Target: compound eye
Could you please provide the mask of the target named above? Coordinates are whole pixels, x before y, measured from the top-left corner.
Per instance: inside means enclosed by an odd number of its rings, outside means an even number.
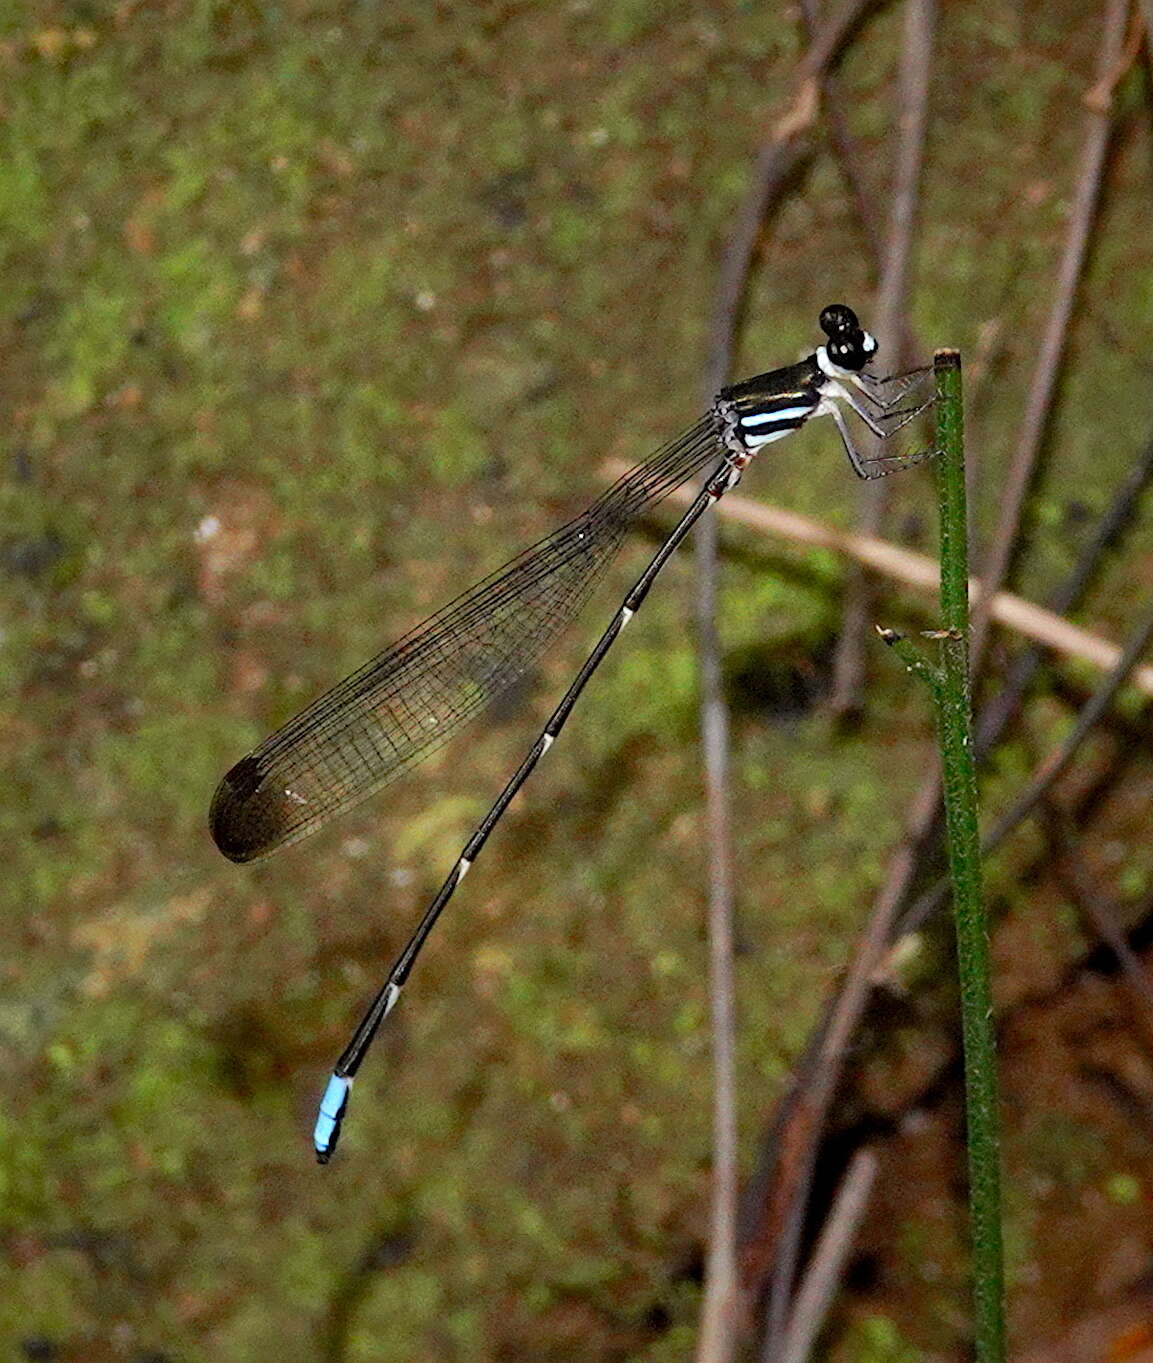
[[[855,371],[863,368],[868,358],[864,342],[864,334],[858,330],[854,335],[831,338],[826,347],[826,353],[833,362],[843,369]]]
[[[819,325],[828,337],[842,336],[860,331],[860,323],[854,311],[845,304],[830,304],[820,314]]]

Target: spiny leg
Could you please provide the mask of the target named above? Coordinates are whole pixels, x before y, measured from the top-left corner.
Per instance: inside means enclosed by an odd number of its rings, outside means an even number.
[[[841,399],[851,408],[878,438],[884,439],[890,437],[912,421],[932,403],[933,397],[916,406],[876,413],[869,410],[856,394],[839,381],[833,380],[822,386],[830,401]]]
[[[910,395],[928,389],[924,406],[935,400],[935,387],[934,372],[931,367],[923,366],[899,374],[884,376],[876,376],[863,372],[846,375],[857,389],[882,412],[890,411]]]
[[[819,409],[820,414],[828,414],[833,417],[854,473],[863,480],[874,480],[915,465],[933,457],[937,451],[929,450],[901,455],[866,457],[861,454],[856,445],[844,416],[834,398],[826,398]]]

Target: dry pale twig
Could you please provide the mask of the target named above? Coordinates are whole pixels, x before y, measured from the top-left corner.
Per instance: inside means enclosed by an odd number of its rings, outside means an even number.
[[[875,572],[927,592],[936,592],[938,584],[937,563],[925,556],[883,540],[843,531],[786,509],[748,499],[735,492],[728,494],[716,509],[719,517],[807,545],[829,549],[853,559]],[[1122,651],[1114,642],[1080,627],[1052,611],[1013,594],[1000,591],[993,600],[992,609],[996,621],[1047,648],[1106,670],[1116,666]],[[1130,682],[1144,694],[1153,698],[1153,666],[1138,666],[1133,670]],[[603,466],[605,476],[615,479],[628,467],[620,461],[610,461]],[[669,502],[683,504],[691,500],[692,492],[680,489],[669,495]],[[975,594],[984,586],[980,579],[972,579],[971,587]]]
[[[735,1350],[739,1299],[735,1259],[736,1240],[737,1162],[735,1104],[735,1005],[732,972],[732,879],[728,803],[728,718],[723,695],[719,649],[715,627],[717,562],[715,521],[708,517],[695,531],[697,575],[696,608],[701,696],[702,753],[705,773],[708,863],[710,995],[713,1017],[714,1087],[714,1144],[712,1209],[702,1320],[696,1357],[704,1363],[726,1363]],[[709,400],[728,378],[750,269],[767,208],[806,153],[806,136],[819,111],[819,82],[874,0],[850,0],[814,37],[798,68],[798,99],[759,151],[750,185],[722,261],[709,350],[706,385]]]
[[[1147,19],[1134,12],[1131,18],[1129,33],[1120,56],[1114,67],[1083,95],[1084,106],[1094,112],[1105,115],[1109,113],[1115,89],[1135,65],[1140,55]],[[1142,0],[1147,13],[1149,8],[1148,0]]]
[[[736,1123],[735,1038],[735,984],[733,976],[732,864],[728,790],[728,713],[724,698],[719,642],[716,630],[717,561],[715,521],[708,517],[707,534],[698,529],[696,603],[702,753],[705,773],[708,871],[708,941],[714,1084],[712,1203],[704,1298],[697,1353],[698,1363],[727,1363],[734,1353],[737,1336],[739,1296],[736,1268],[736,1217],[739,1174]]]
[[[845,1262],[854,1245],[878,1173],[878,1160],[870,1148],[862,1148],[855,1153],[840,1184],[832,1211],[825,1223],[798,1293],[781,1350],[762,1354],[762,1363],[806,1363],[828,1311],[830,1303],[840,1281]]]

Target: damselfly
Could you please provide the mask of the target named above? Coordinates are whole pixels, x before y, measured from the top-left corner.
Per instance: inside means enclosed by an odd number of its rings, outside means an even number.
[[[222,854],[239,863],[254,860],[307,836],[426,757],[524,673],[579,611],[638,518],[676,488],[703,472],[702,487],[623,601],[529,751],[471,837],[394,964],[335,1067],[322,1100],[313,1138],[318,1161],[326,1163],[335,1149],[355,1075],[385,1017],[390,1013],[438,917],[485,845],[499,819],[560,732],[587,683],[645,598],[662,567],[704,512],[734,486],[760,447],[794,432],[815,416],[832,416],[855,474],[872,479],[917,461],[925,455],[864,455],[857,449],[843,408],[853,413],[884,442],[932,403],[929,369],[881,378],[864,372],[878,345],[846,305],[826,307],[819,319],[827,340],[805,359],[723,389],[706,415],[611,486],[587,510],[458,597],[297,715],[229,770],[214,795],[210,813],[211,834]]]

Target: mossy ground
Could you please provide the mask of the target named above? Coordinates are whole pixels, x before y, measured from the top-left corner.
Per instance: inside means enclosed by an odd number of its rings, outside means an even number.
[[[306,1142],[324,1073],[387,962],[647,548],[634,542],[594,609],[510,703],[388,794],[280,859],[242,870],[219,859],[204,826],[214,781],[252,743],[423,615],[592,498],[604,457],[639,458],[695,415],[715,267],[763,125],[789,93],[793,16],[756,4],[148,4],[12,3],[0,17],[0,247],[5,447],[0,494],[4,784],[3,1212],[11,1272],[0,1313],[5,1355],[34,1338],[95,1358],[250,1359],[682,1359],[690,1350],[709,1158],[709,1077],[689,553],[674,564],[447,916],[362,1081],[338,1161],[318,1170]],[[971,350],[990,319],[1004,328],[999,363],[973,396],[981,523],[986,526],[1053,278],[1094,34],[1077,7],[1003,5],[945,12],[913,312],[921,336]],[[930,720],[898,669],[876,656],[863,729],[839,736],[816,711],[783,719],[750,704],[734,720],[734,810],[739,870],[742,1124],[751,1144],[835,976],[927,759]],[[1101,247],[1097,249],[1024,581],[1038,594],[1071,557],[1082,510],[1098,511],[1147,429],[1153,251],[1147,231],[1147,146],[1135,113],[1123,126]],[[802,354],[825,301],[868,301],[864,254],[835,168],[822,161],[768,234],[739,367],[751,373]],[[821,657],[838,623],[839,565],[728,532],[722,634],[733,658]],[[847,524],[856,494],[831,429],[772,447],[746,489]],[[870,26],[846,65],[845,86],[876,194],[885,198],[895,15]],[[1118,633],[1151,574],[1114,569],[1085,617]],[[897,488],[899,533],[928,541],[930,497],[916,475]]]

